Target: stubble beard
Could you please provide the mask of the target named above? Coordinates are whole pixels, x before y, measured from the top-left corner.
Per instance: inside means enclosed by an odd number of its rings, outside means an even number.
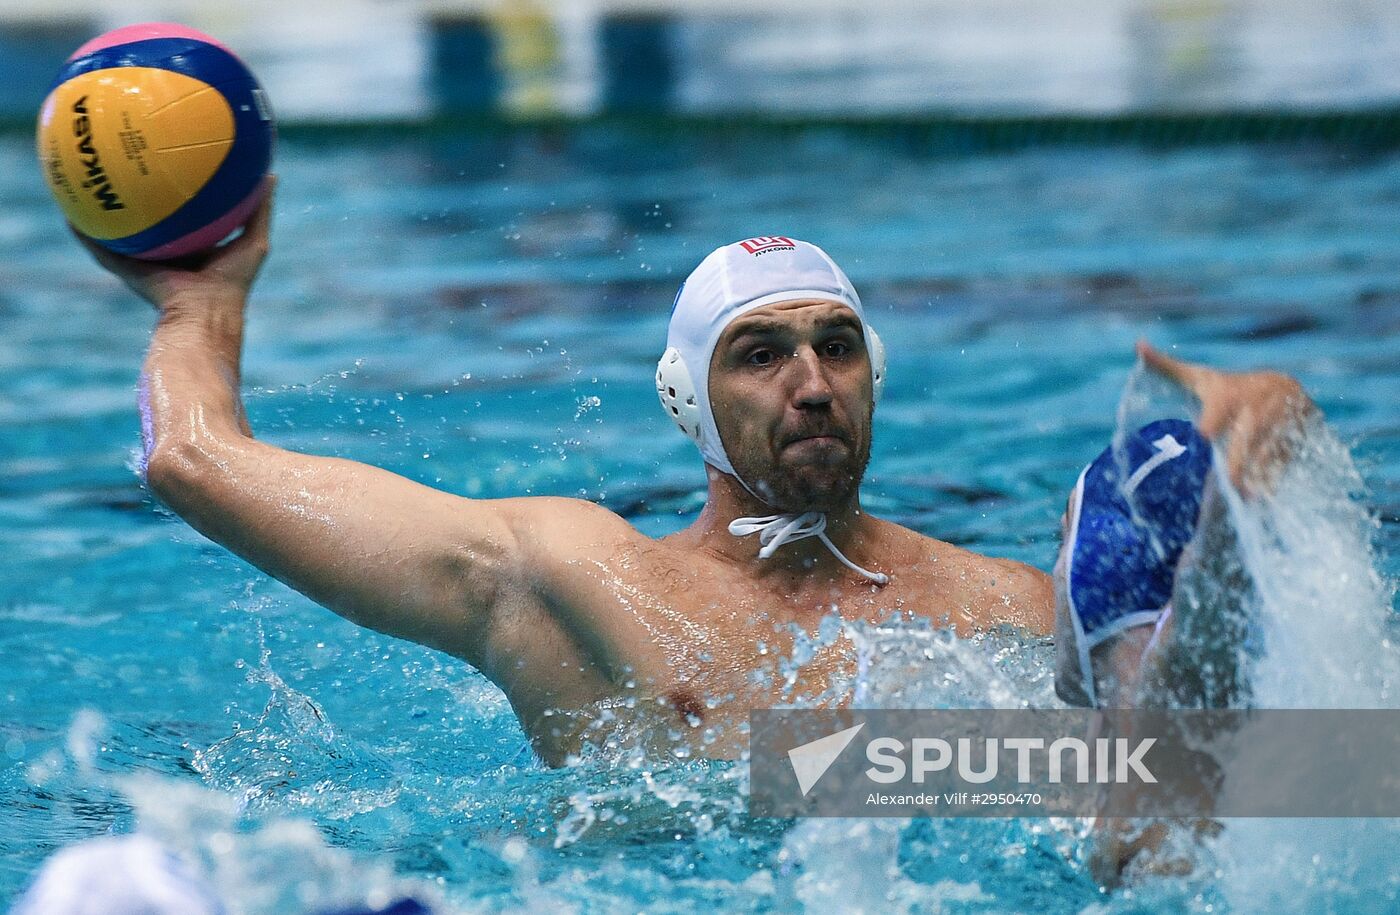
[[[843,508],[853,500],[857,493],[869,460],[870,447],[868,435],[863,437],[859,450],[846,446],[832,446],[845,454],[830,460],[784,460],[781,452],[775,460],[756,459],[755,455],[746,453],[733,462],[739,475],[766,504],[783,513],[800,513],[810,511],[830,512]]]

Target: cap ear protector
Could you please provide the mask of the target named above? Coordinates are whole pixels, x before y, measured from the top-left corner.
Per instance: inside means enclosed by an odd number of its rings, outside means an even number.
[[[677,347],[670,347],[665,351],[658,364],[655,381],[657,393],[664,410],[683,432],[698,445],[703,445],[703,425],[693,379],[682,355]],[[886,373],[886,352],[883,342],[873,328],[866,325],[864,329],[867,348],[871,362],[873,400],[877,405],[882,395]]]
[[[872,370],[873,403],[878,405],[883,392],[886,372],[886,351],[882,340],[872,327],[864,326]]]
[[[701,420],[701,410],[696,399],[694,382],[679,349],[670,346],[664,353],[658,364],[656,375],[656,389],[663,408],[671,419],[677,424],[681,431],[699,445],[703,443],[703,432]]]

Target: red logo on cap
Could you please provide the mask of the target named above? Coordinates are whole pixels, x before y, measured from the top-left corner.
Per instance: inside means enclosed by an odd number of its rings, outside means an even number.
[[[780,236],[761,236],[744,240],[738,243],[751,254],[757,255],[780,249],[789,250],[795,250],[795,243],[791,238]]]

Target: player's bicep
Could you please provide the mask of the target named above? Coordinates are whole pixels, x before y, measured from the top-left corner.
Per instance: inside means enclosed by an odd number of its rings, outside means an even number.
[[[305,455],[246,439],[205,446],[199,455],[187,454],[150,468],[151,487],[196,529],[314,600],[357,623],[473,659],[473,639],[486,629],[486,614],[518,577],[519,549],[497,503],[465,499],[435,490],[381,469],[347,460]]]

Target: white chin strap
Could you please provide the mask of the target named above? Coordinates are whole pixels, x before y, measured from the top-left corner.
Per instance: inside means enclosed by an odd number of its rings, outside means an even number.
[[[728,532],[737,537],[745,537],[758,532],[761,546],[757,556],[761,559],[768,559],[785,543],[815,536],[848,568],[879,585],[887,584],[890,578],[882,573],[872,572],[852,562],[839,550],[825,534],[827,523],[825,512],[811,511],[800,514],[784,514],[756,517],[740,517],[729,523]]]

